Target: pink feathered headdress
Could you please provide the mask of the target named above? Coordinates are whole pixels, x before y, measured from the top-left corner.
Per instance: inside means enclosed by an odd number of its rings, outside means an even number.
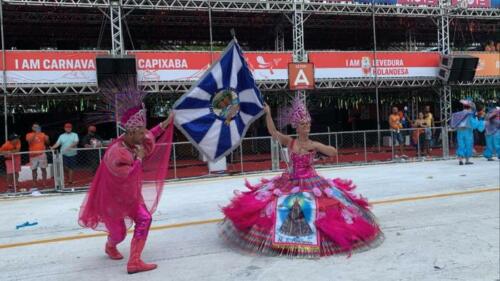
[[[125,130],[146,126],[146,111],[143,100],[147,94],[137,89],[134,77],[124,77],[116,77],[115,79],[106,81],[100,90],[104,102],[98,106],[95,112],[88,114],[86,118],[88,123],[95,124],[118,121],[118,125]]]
[[[146,127],[146,119],[147,121],[146,110],[144,105],[142,102],[141,106],[136,106],[129,109],[124,112],[120,119],[120,126],[124,128],[126,130],[128,130],[141,127]]]
[[[292,101],[290,107],[281,112],[281,117],[283,120],[282,124],[285,125],[290,124],[293,128],[297,128],[300,123],[307,122],[311,122],[311,118],[306,106],[303,100],[297,95]]]

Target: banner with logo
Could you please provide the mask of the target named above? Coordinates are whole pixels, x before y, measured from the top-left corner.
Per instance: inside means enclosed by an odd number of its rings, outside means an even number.
[[[319,79],[325,78],[334,79],[364,78],[369,79],[377,74],[379,78],[387,78],[436,77],[439,69],[440,54],[436,52],[378,52],[376,62],[373,52],[365,51],[342,52],[326,51],[324,52],[308,52],[309,62],[314,64],[314,78]],[[6,61],[6,76],[8,84],[76,84],[80,83],[93,84],[97,82],[95,57],[109,53],[106,51],[32,51],[8,50],[5,53]],[[201,77],[202,73],[208,69],[212,61],[216,61],[221,53],[174,51],[139,51],[128,53],[136,56],[138,75],[138,80],[143,82],[190,81],[195,81]],[[256,80],[288,80],[288,64],[292,62],[292,52],[246,52],[244,56]],[[466,52],[466,54],[479,57],[479,63],[475,77],[500,76],[500,57],[497,53],[479,52]],[[0,70],[3,70],[2,56],[0,54]]]
[[[97,83],[96,72],[96,65],[95,60],[97,55],[107,54],[107,51],[29,51],[7,50],[5,54],[6,60],[5,64],[6,68],[6,79],[8,84],[65,84],[88,83]],[[3,72],[3,67],[2,56],[0,56],[0,68]]]
[[[292,62],[293,60],[292,52],[245,52],[244,55],[249,67],[251,70],[255,79],[258,80],[284,80],[288,79],[288,64]]]
[[[451,5],[465,8],[488,8],[492,7],[491,2],[491,0],[451,0]]]
[[[193,81],[199,79],[204,72],[209,68],[211,60],[217,60],[219,53],[211,55],[209,52],[188,52],[168,51],[164,52],[158,51],[135,51],[133,52],[126,52],[131,55],[135,55],[137,68],[138,81],[144,81],[142,82],[153,81]]]
[[[439,0],[398,0],[397,3],[403,5],[419,5],[432,6],[436,6],[439,4]]]
[[[375,59],[374,52],[308,52],[309,62],[314,63],[316,79],[329,78],[337,79],[348,78],[372,78],[376,75],[380,78],[398,78],[421,77],[436,77],[439,70],[440,58],[440,54],[436,52],[377,52]]]
[[[143,82],[154,81],[194,81],[200,78],[203,73],[208,69],[211,63],[219,58],[220,53],[176,51],[136,51],[127,53],[136,56],[138,76],[138,80]],[[246,52],[244,56],[256,80],[275,80],[288,79],[287,72],[288,63],[292,61],[292,52],[286,52],[277,53],[273,52]]]
[[[492,52],[465,52],[465,54],[479,58],[478,67],[477,65],[475,77],[490,77],[495,76],[500,77],[500,54]]]

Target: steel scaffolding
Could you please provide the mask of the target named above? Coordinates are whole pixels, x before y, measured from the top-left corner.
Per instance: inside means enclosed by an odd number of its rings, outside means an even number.
[[[122,10],[120,1],[111,1],[109,6],[110,16],[111,30],[112,48],[111,53],[114,55],[120,56],[124,54],[123,34],[122,23]]]
[[[358,3],[327,3],[322,1],[314,2],[309,1],[303,3],[303,7],[302,11],[307,14],[354,15],[360,15],[370,16],[374,11],[377,16],[412,17],[439,17],[441,14],[441,7],[437,6],[384,5],[378,4],[374,5]],[[290,13],[294,12],[296,3],[295,0],[270,0],[266,1],[244,0],[212,0],[211,4],[213,12],[222,11],[230,12],[281,13]],[[161,10],[208,11],[208,1],[204,0],[116,0],[121,3],[121,7],[125,9],[148,9]],[[70,7],[95,7],[108,8],[113,0],[4,0],[5,3],[15,5],[51,6]],[[449,7],[450,18],[481,18],[498,19],[500,16],[500,9],[486,9],[482,8],[466,9],[459,7]]]
[[[497,20],[500,18],[500,9],[494,9],[464,8],[451,5],[451,0],[440,0],[439,6],[409,6],[351,3],[325,3],[321,1],[287,0],[212,0],[208,1],[204,0],[0,0],[5,5],[21,5],[96,8],[102,10],[109,10],[109,17],[111,25],[112,55],[123,55],[125,51],[122,22],[125,15],[133,9],[152,10],[222,12],[231,13],[259,13],[280,14],[290,16],[293,32],[293,62],[307,62],[307,55],[304,44],[304,25],[309,15],[345,15],[379,17],[397,17],[432,18],[437,24],[437,43],[440,54],[450,54],[450,46],[449,27],[451,21],[458,18]],[[441,108],[440,113],[446,131],[451,112],[451,94],[453,86],[495,86],[500,85],[500,77],[478,78],[471,83],[443,84],[433,76],[429,78],[362,80],[358,79],[319,79],[314,83],[317,90],[368,88],[398,88],[439,87]],[[97,85],[84,85],[80,84],[72,85],[39,85],[8,84],[1,88],[5,98],[9,95],[96,94],[98,90]],[[148,92],[167,93],[177,93],[186,91],[190,87],[191,82],[170,81],[166,82],[143,83],[142,88]],[[286,90],[288,86],[288,81],[284,80],[276,81],[258,81],[258,86],[264,91],[273,91]],[[285,50],[283,26],[279,26],[275,31],[275,49],[280,52]],[[194,20],[189,18],[183,19],[177,17],[176,21],[185,21],[187,25]],[[86,15],[97,20],[101,18],[92,15]],[[325,23],[320,22],[310,24],[320,26]],[[300,90],[300,95],[305,99],[305,92]],[[7,105],[4,98],[4,108]]]

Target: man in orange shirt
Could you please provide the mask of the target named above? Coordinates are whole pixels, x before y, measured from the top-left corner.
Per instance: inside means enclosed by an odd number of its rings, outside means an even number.
[[[0,155],[3,155],[5,159],[5,163],[7,176],[8,189],[12,191],[12,186],[14,183],[14,181],[17,186],[19,173],[21,170],[21,158],[19,154],[14,155],[11,153],[18,153],[21,148],[21,143],[18,135],[12,133],[8,138],[8,139],[0,148]]]
[[[389,124],[391,131],[392,135],[393,147],[396,143],[396,140],[399,144],[400,152],[403,158],[407,157],[404,153],[404,141],[403,136],[400,130],[403,128],[399,111],[397,107],[393,107],[392,109],[392,113],[389,117]],[[399,157],[396,153],[395,157],[399,159]]]
[[[49,138],[46,134],[41,131],[41,127],[38,123],[34,123],[32,127],[33,132],[28,133],[26,136],[26,141],[28,142],[30,154],[30,162],[32,171],[33,183],[33,187],[35,187],[38,176],[37,173],[38,168],[40,168],[42,172],[42,176],[43,184],[45,187],[47,176],[47,172],[46,170],[48,165],[47,158],[45,151],[47,146],[49,143]]]

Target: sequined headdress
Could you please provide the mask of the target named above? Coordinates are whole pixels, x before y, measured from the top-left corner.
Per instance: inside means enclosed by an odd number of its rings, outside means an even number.
[[[146,111],[145,107],[143,103],[142,102],[140,106],[135,106],[126,110],[120,118],[119,125],[126,130],[134,129],[135,128],[146,127]]]
[[[145,127],[147,118],[146,111],[143,100],[147,94],[137,89],[134,78],[114,78],[116,79],[106,81],[100,90],[104,103],[98,106],[95,112],[88,114],[86,121],[93,124],[119,121],[118,122],[119,127],[124,130],[129,130],[141,127]]]
[[[306,106],[304,102],[300,97],[296,96],[292,101],[292,102],[288,108],[284,108],[279,114],[282,122],[279,122],[284,126],[290,124],[293,128],[297,128],[300,123],[307,122],[311,122],[311,118]]]

